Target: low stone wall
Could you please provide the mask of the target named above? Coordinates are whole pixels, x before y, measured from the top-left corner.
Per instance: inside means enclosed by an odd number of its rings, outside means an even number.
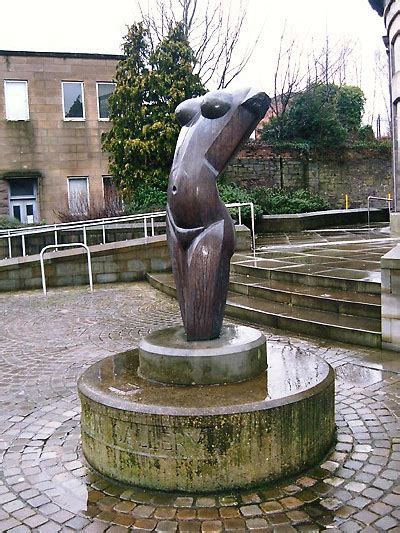
[[[306,189],[319,194],[327,199],[333,209],[344,207],[345,203],[345,194],[349,194],[350,208],[367,207],[367,196],[387,196],[392,189],[392,162],[391,155],[368,150],[351,149],[341,152],[302,156],[297,151],[276,151],[266,144],[259,141],[248,143],[241,151],[224,173],[228,181],[237,183],[248,189],[261,186],[291,189]]]
[[[90,247],[93,278],[94,285],[98,284],[144,280],[148,272],[159,272],[171,270],[171,264],[165,235],[152,237],[98,245]],[[87,253],[82,249],[66,249],[61,251],[45,254],[45,270],[47,287],[55,287],[75,285],[88,285]],[[8,291],[30,289],[37,289],[42,287],[39,255],[0,260],[0,291]],[[251,234],[249,229],[244,226],[236,226],[237,242],[236,251],[242,251],[249,250],[251,245]]]
[[[398,245],[381,258],[381,300],[382,310],[381,314],[382,326],[382,348],[394,351],[400,352],[400,245]]]
[[[160,236],[147,239],[138,239],[133,241],[119,242],[94,246],[90,248],[94,284],[130,281],[145,279],[146,272],[158,272],[170,269],[170,261],[165,236]],[[46,283],[48,287],[56,287],[72,285],[83,285],[88,284],[87,256],[83,249],[70,249],[46,254],[45,263]],[[41,288],[41,277],[39,255],[30,256],[6,260],[0,263],[0,291]]]
[[[342,226],[356,224],[366,224],[368,220],[368,213],[367,209],[351,209],[349,210],[335,210],[307,213],[279,215],[263,215],[261,219],[256,222],[256,231],[260,233],[289,233],[322,228]],[[389,222],[389,209],[370,209],[370,222]]]

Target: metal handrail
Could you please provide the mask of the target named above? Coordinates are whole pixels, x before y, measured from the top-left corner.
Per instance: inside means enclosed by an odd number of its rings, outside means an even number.
[[[238,203],[224,204],[228,208],[238,208],[238,222],[240,226],[242,223],[241,208],[248,206],[250,207],[251,215],[251,225],[252,245],[253,255],[255,259],[256,249],[256,245],[255,240],[256,242],[255,225],[255,219],[254,202],[248,202],[246,203]]]
[[[56,250],[62,246],[59,244],[59,236],[62,231],[81,230],[82,232],[83,244],[87,245],[87,230],[99,227],[102,229],[102,244],[106,244],[106,226],[108,230],[113,224],[143,221],[144,233],[144,237],[148,239],[149,233],[148,223],[150,223],[150,235],[155,237],[155,219],[166,217],[166,211],[158,211],[149,213],[119,216],[119,217],[96,219],[88,221],[71,222],[38,226],[34,226],[29,228],[19,228],[4,230],[0,230],[0,239],[8,239],[8,252],[9,258],[12,258],[12,238],[21,238],[21,243],[22,255],[26,257],[26,237],[43,233],[54,233],[54,249]],[[255,255],[255,225],[254,204],[251,202],[236,203],[226,204],[227,208],[238,208],[238,223],[242,224],[242,207],[250,207],[251,215],[251,227],[253,252]]]
[[[368,196],[367,203],[368,215],[367,213],[368,227],[369,229],[370,225],[370,201],[373,200],[382,200],[386,201],[389,205],[389,210],[390,208],[390,204],[393,200],[392,198],[373,196]]]
[[[91,262],[91,256],[89,248],[86,244],[80,243],[71,243],[67,244],[48,245],[43,248],[40,253],[40,265],[41,271],[42,287],[44,295],[46,295],[47,291],[45,275],[44,264],[44,254],[47,250],[52,249],[58,248],[77,247],[82,247],[86,250],[87,256],[88,265],[89,283],[91,292],[93,292],[93,280]]]
[[[11,233],[11,235],[18,235],[22,233],[38,233],[47,232],[50,230],[55,231],[68,229],[77,229],[83,226],[98,226],[104,224],[111,224],[121,222],[140,220],[146,217],[154,216],[155,217],[165,215],[165,211],[160,211],[143,214],[124,215],[117,217],[95,219],[84,221],[69,222],[35,226],[8,229],[0,230],[0,238],[5,236]]]

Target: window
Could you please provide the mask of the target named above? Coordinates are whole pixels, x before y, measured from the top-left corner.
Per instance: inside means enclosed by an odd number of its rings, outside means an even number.
[[[392,73],[393,75],[400,70],[400,35],[397,35],[393,43],[392,48],[392,68],[393,72]]]
[[[110,96],[113,92],[115,88],[115,84],[108,82],[99,82],[97,85],[98,114],[99,120],[109,120],[109,112],[108,101]]]
[[[89,205],[88,184],[88,177],[69,177],[68,180],[68,200],[69,210],[71,214],[79,215],[80,214],[86,214],[88,210]]]
[[[64,120],[85,120],[84,100],[83,82],[62,82],[63,109],[64,115]]]
[[[4,84],[6,111],[6,119],[10,121],[29,120],[28,93],[28,86],[27,81],[19,81],[5,80]]]
[[[117,188],[113,182],[111,176],[103,176],[103,191],[104,203],[105,207],[116,210],[116,211],[121,210],[123,206],[121,197]]]
[[[25,197],[35,197],[35,192],[36,180],[29,178],[20,178],[18,179],[13,179],[9,181],[10,192],[10,196],[14,198]]]

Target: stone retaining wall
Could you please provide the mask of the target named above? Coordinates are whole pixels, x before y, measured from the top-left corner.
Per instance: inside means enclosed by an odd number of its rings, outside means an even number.
[[[367,196],[387,196],[392,187],[392,163],[391,156],[368,150],[363,151],[351,150],[338,154],[327,154],[323,156],[302,157],[296,152],[275,153],[268,145],[258,142],[254,142],[247,145],[227,169],[225,175],[228,181],[232,181],[250,189],[257,186],[276,187],[291,189],[304,188],[321,195],[329,201],[331,208],[344,208],[345,194],[349,195],[350,207],[367,207]]]
[[[161,236],[138,240],[112,243],[91,247],[91,258],[94,284],[134,281],[144,279],[147,271],[159,272],[171,269],[170,261],[165,236]],[[45,263],[46,283],[48,287],[56,287],[72,285],[88,285],[87,255],[82,249],[70,249],[46,254]],[[0,263],[0,291],[42,288],[39,258],[37,255],[6,260]]]
[[[98,245],[90,246],[93,277],[94,285],[98,284],[144,280],[148,272],[159,272],[171,270],[171,264],[165,235],[152,237]],[[45,270],[47,287],[55,287],[75,285],[88,285],[88,278],[87,255],[83,249],[65,249],[57,252],[50,252],[45,254]],[[33,289],[38,289],[42,287],[39,254],[0,261],[0,291],[7,291]],[[236,251],[250,250],[251,238],[250,230],[244,226],[236,226],[237,242]]]

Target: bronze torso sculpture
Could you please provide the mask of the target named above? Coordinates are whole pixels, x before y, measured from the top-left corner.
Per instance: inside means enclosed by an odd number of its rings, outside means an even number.
[[[230,215],[218,195],[216,180],[268,109],[270,101],[266,93],[243,89],[232,92],[225,90],[211,92],[202,97],[188,100],[177,106],[176,115],[182,127],[178,140],[169,180],[167,207],[167,235],[178,299],[188,341],[217,339],[221,330],[228,288],[230,260],[235,248],[235,231]]]

